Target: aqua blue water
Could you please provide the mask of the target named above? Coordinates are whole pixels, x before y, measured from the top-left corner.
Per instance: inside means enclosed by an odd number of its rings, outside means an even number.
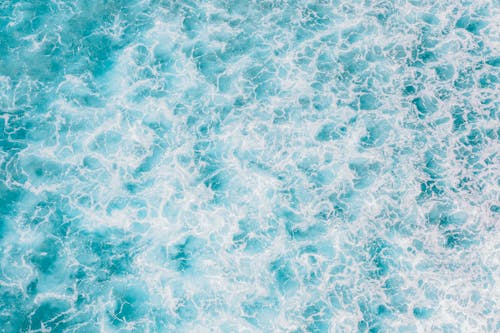
[[[500,169],[500,1],[494,0],[356,0],[306,1],[264,0],[1,0],[0,9],[0,332],[291,332],[500,332]]]

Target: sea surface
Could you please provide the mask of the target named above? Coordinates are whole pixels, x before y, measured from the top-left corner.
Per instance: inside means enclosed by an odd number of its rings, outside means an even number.
[[[246,332],[389,332],[475,333],[500,331],[500,2],[496,0],[360,0],[300,1],[288,0],[0,0],[0,332],[57,332],[78,333],[109,332]]]

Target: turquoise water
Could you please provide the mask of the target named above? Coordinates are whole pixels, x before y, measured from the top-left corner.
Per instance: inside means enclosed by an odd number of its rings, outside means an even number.
[[[148,0],[2,0],[0,12],[0,332],[451,332],[500,332],[499,254],[500,186],[499,36],[500,2],[493,0],[349,0],[314,1]]]

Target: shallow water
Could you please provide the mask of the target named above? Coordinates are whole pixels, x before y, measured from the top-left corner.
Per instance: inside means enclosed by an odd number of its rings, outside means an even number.
[[[500,186],[499,157],[500,5],[498,1],[391,0],[273,1],[61,0],[2,1],[0,5],[0,332],[500,332],[499,251]]]

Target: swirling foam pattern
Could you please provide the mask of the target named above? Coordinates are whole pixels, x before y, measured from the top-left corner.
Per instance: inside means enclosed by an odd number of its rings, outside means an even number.
[[[500,332],[499,286],[500,154],[500,4],[497,0],[350,0],[310,1],[260,0],[4,0],[0,2],[0,332],[18,332]]]

